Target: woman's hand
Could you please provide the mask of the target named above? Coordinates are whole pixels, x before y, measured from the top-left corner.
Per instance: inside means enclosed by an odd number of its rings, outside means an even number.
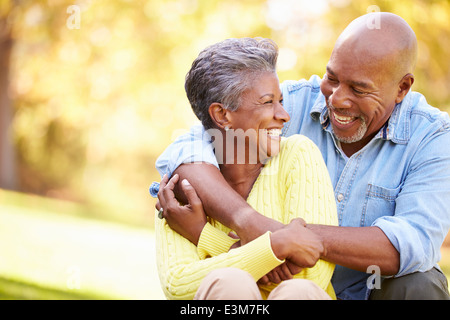
[[[302,271],[303,268],[299,267],[293,263],[287,260],[282,264],[271,271],[258,280],[258,284],[263,285],[269,285],[273,283],[278,284],[282,281],[292,279],[294,275],[295,275]]]
[[[158,194],[158,200],[156,207],[159,211],[162,207],[163,211],[162,217],[165,218],[169,226],[175,231],[196,245],[198,244],[198,241],[202,231],[207,221],[206,215],[203,209],[202,203],[196,192],[190,183],[185,178],[181,183],[181,188],[187,197],[188,203],[187,205],[180,205],[176,198],[173,190],[180,177],[176,174],[168,181],[166,174],[160,182],[160,188]]]

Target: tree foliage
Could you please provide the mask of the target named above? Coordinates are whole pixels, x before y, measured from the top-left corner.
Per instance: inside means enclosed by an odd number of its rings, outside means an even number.
[[[323,75],[336,37],[350,21],[366,12],[371,5],[399,14],[408,21],[417,34],[420,50],[414,90],[424,93],[431,104],[444,110],[450,106],[450,96],[447,89],[450,78],[448,53],[450,49],[450,2],[442,0],[391,1],[307,0],[174,0],[170,1],[118,0],[114,1],[100,0],[18,0],[14,1],[0,0],[0,21],[10,24],[13,43],[8,90],[14,115],[10,126],[16,151],[20,190],[77,201],[113,206],[127,219],[139,221],[151,215],[153,204],[148,195],[148,187],[152,180],[159,180],[154,164],[157,157],[172,140],[196,121],[184,94],[184,76],[200,50],[209,44],[231,37],[271,37],[280,47],[279,70],[280,80],[307,78],[313,74]],[[70,6],[79,8],[79,21],[75,16]]]

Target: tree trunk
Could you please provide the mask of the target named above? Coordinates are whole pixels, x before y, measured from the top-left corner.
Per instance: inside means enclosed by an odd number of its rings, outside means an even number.
[[[14,145],[13,145],[11,128],[12,128],[13,113],[12,106],[9,96],[9,82],[10,60],[13,42],[11,32],[11,28],[7,21],[7,17],[1,17],[0,20],[0,188],[9,189],[17,189],[17,180]]]

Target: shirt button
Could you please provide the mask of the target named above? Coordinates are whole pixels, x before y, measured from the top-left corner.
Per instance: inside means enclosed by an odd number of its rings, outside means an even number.
[[[157,195],[159,191],[159,185],[161,185],[157,182],[153,182],[150,187],[149,190],[150,195],[155,198],[157,198]]]
[[[340,202],[344,199],[344,195],[343,194],[339,194],[337,197],[338,202]]]

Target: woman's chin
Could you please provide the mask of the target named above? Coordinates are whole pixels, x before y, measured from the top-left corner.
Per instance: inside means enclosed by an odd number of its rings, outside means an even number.
[[[271,158],[276,156],[280,151],[280,139],[270,139],[265,147],[260,148],[260,152],[259,157],[261,163],[265,163],[266,162]]]

